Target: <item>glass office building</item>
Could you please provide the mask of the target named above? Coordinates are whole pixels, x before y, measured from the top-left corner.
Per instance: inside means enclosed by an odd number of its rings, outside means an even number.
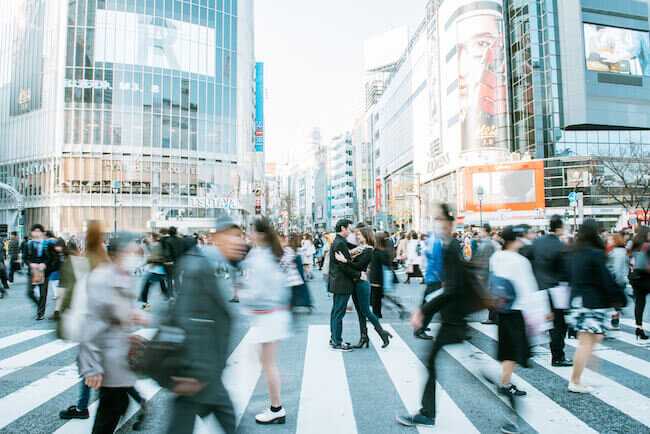
[[[254,69],[252,0],[22,0],[14,3],[0,33],[0,56],[3,60],[0,84],[0,130],[0,181],[14,186],[25,198],[25,225],[40,222],[50,228],[67,233],[81,232],[87,220],[103,219],[111,229],[116,220],[118,229],[147,230],[151,220],[160,224],[184,220],[192,227],[209,227],[221,209],[236,210],[236,214],[246,214],[246,180],[252,176],[250,159],[254,157]],[[1,192],[0,200],[9,206],[10,198]]]

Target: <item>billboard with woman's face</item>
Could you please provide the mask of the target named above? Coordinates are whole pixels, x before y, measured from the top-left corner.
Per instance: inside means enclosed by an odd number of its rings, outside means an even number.
[[[441,55],[443,82],[443,89],[447,89],[442,105],[446,107],[445,120],[447,131],[446,141],[459,136],[459,151],[472,151],[490,148],[509,149],[508,134],[507,65],[505,50],[505,33],[502,0],[475,1],[459,0],[442,4],[439,10]]]

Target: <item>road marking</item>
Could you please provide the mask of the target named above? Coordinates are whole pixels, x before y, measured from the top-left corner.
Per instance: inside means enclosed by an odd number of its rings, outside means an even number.
[[[8,358],[0,361],[0,377],[3,377],[26,367],[34,364],[60,353],[75,347],[78,345],[77,343],[65,342],[61,340],[56,340]]]
[[[54,330],[28,330],[9,336],[0,339],[0,349],[2,349],[40,336],[54,332]]]
[[[426,368],[418,358],[389,324],[384,328],[393,335],[390,345],[386,349],[381,348],[382,342],[378,335],[373,332],[370,336],[372,343],[392,381],[405,407],[409,414],[416,414],[419,410],[423,387],[426,382],[428,375]],[[479,432],[444,390],[437,381],[437,392],[436,396],[438,407],[437,411],[440,416],[436,421],[436,429],[443,432],[479,433]],[[418,428],[418,432],[429,432],[429,428]]]
[[[26,414],[79,382],[79,377],[76,362],[58,370],[0,399],[0,408],[5,409],[11,409],[0,412],[0,429]]]
[[[525,399],[519,399],[517,403],[517,414],[539,433],[551,432],[574,433],[597,433],[593,429],[562,407],[517,375],[513,373],[512,381],[519,388],[527,392]],[[500,380],[501,376],[501,364],[468,342],[461,345],[447,345],[443,349],[466,368],[471,374],[488,387],[489,390],[507,404],[509,403],[508,398],[497,394],[495,386],[484,378],[483,373],[487,374],[491,377]]]
[[[593,355],[624,368],[634,372],[639,375],[645,376],[646,378],[650,378],[650,362],[643,360],[620,351],[601,344],[594,346]],[[566,344],[575,348],[579,347],[579,341],[567,340]]]
[[[583,383],[594,388],[593,396],[633,418],[647,426],[650,426],[650,399],[608,378],[593,371],[587,367],[583,372],[582,377]],[[571,379],[572,367],[552,367],[550,358],[546,357],[533,359],[537,364],[569,381]],[[469,325],[494,340],[498,339],[497,335],[498,331],[495,327],[485,325],[478,323],[470,323]]]
[[[343,360],[343,356],[340,352],[330,350],[328,343],[330,336],[329,325],[311,325],[309,327],[297,424],[297,434],[340,433],[357,433],[357,428]]]

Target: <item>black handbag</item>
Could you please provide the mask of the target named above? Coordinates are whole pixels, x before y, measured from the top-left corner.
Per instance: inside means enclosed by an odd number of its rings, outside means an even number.
[[[132,335],[130,339],[129,364],[132,370],[142,377],[148,377],[153,379],[163,388],[172,389],[176,383],[171,380],[171,376],[182,376],[187,363],[183,355],[183,349],[185,345],[185,332],[182,328],[166,325],[162,325],[151,340],[138,335]]]

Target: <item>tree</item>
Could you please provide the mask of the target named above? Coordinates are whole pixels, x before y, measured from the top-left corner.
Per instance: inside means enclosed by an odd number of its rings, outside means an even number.
[[[615,202],[626,209],[634,208],[642,211],[646,225],[650,216],[650,155],[644,150],[648,145],[630,143],[630,145],[621,145],[618,155],[607,157],[600,157],[594,162],[602,168],[596,175],[592,181]]]

